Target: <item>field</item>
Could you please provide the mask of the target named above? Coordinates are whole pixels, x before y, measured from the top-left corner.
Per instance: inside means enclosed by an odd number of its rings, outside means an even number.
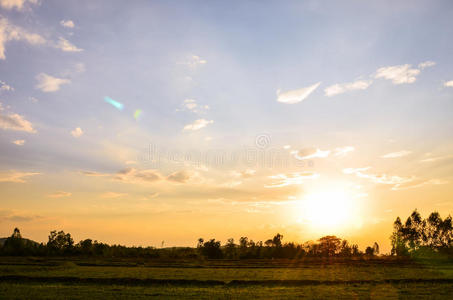
[[[386,259],[364,260],[298,260],[212,261],[112,260],[101,260],[33,258],[21,258],[1,257],[0,262],[0,298],[17,299],[32,298],[36,299],[57,298],[83,299],[90,298],[170,298],[175,297],[195,299],[206,298],[279,298],[283,299],[298,298],[366,298],[370,299],[411,297],[434,299],[449,299],[453,293],[453,263],[447,262],[419,261],[415,262]]]

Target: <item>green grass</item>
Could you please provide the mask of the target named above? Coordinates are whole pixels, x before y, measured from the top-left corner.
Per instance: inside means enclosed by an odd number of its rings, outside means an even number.
[[[451,284],[415,284],[393,285],[388,284],[378,285],[367,284],[355,285],[325,285],[294,287],[265,287],[261,286],[243,287],[192,287],[170,286],[149,287],[143,286],[114,286],[45,284],[10,284],[0,283],[0,298],[17,299],[132,299],[159,298],[167,299],[174,298],[197,299],[236,299],[240,298],[277,299],[325,299],[329,298],[342,299],[442,299],[448,299],[453,293],[453,288]]]
[[[386,260],[376,261],[348,261],[328,263],[311,262],[265,261],[249,261],[239,262],[231,261],[179,262],[147,261],[134,264],[130,261],[94,261],[50,259],[0,258],[0,298],[17,299],[44,299],[61,298],[76,299],[99,298],[105,299],[124,298],[145,298],[149,297],[166,298],[175,297],[197,299],[275,298],[279,299],[298,298],[366,298],[370,299],[393,298],[411,298],[448,299],[453,293],[453,263],[434,264],[430,263],[390,263]],[[217,281],[213,286],[209,280]],[[164,280],[158,283],[152,279]],[[188,283],[181,280],[194,280]],[[289,280],[299,280],[294,283]]]

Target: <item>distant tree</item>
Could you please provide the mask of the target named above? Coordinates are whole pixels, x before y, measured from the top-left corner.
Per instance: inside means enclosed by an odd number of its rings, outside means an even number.
[[[282,243],[283,235],[282,235],[278,233],[273,237],[272,242],[273,246],[279,248],[283,247],[282,246]]]
[[[365,254],[370,256],[374,256],[374,248],[369,246],[367,248],[366,246],[365,253]]]
[[[235,257],[236,255],[236,246],[233,238],[229,238],[225,246],[225,256],[230,259]]]
[[[69,233],[65,234],[65,233],[66,232],[62,231],[57,232],[56,230],[52,231],[51,230],[48,240],[47,246],[50,251],[55,254],[61,254],[68,253],[72,250],[74,243],[73,239]]]
[[[341,239],[335,236],[325,236],[319,239],[319,246],[321,254],[325,256],[334,256],[339,250],[340,249]]]
[[[215,239],[212,239],[204,243],[202,247],[200,247],[202,255],[203,255],[211,259],[215,259],[222,258],[223,254],[220,248],[221,244],[220,241],[216,241]]]
[[[12,233],[11,238],[17,239],[21,239],[22,237],[19,229],[16,227],[15,229],[14,227],[13,235]]]
[[[375,242],[373,246],[373,253],[374,255],[378,255],[379,253],[379,246],[377,242]]]

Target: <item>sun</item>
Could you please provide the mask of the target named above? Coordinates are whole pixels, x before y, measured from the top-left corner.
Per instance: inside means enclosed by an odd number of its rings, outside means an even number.
[[[300,219],[314,231],[318,233],[338,233],[351,225],[357,224],[358,211],[360,206],[356,195],[346,187],[328,187],[325,189],[320,189],[309,192],[298,201],[297,207]]]

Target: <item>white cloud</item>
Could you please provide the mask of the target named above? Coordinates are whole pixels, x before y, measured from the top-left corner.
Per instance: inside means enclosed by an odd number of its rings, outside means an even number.
[[[331,151],[329,150],[322,150],[318,148],[305,148],[294,153],[296,158],[300,160],[303,160],[317,158],[323,158],[328,157]]]
[[[74,28],[75,26],[74,22],[71,20],[62,20],[61,22],[60,20],[60,25],[67,28]]]
[[[444,86],[447,87],[453,87],[453,80],[449,81],[448,81],[444,83]]]
[[[211,120],[199,119],[193,122],[193,123],[185,125],[183,130],[191,130],[193,131],[198,130],[208,125],[213,123],[215,121]]]
[[[19,146],[23,146],[25,144],[25,140],[16,140],[12,142],[14,144]]]
[[[417,188],[432,185],[438,185],[447,184],[448,182],[449,181],[438,179],[431,179],[429,180],[414,180],[416,181],[400,184],[399,184],[393,187],[392,190],[401,190]]]
[[[292,90],[281,93],[280,90],[277,90],[277,101],[283,103],[290,104],[294,104],[302,101],[308,97],[313,91],[317,89],[321,82],[319,82],[310,86],[295,90]]]
[[[9,130],[22,131],[30,133],[36,133],[36,130],[33,128],[32,123],[27,120],[22,116],[18,114],[13,113],[11,114],[4,114],[0,113],[0,128],[1,128],[5,130]]]
[[[13,89],[11,86],[0,80],[0,91],[14,91],[14,87]]]
[[[453,157],[453,155],[446,155],[444,156],[431,157],[424,159],[423,159],[419,161],[425,163],[429,162],[432,162],[448,159]]]
[[[0,171],[0,182],[7,182],[20,183],[24,183],[26,182],[25,178],[32,176],[41,174],[40,173],[32,172],[23,172],[11,170],[12,171]]]
[[[375,78],[383,78],[388,80],[392,80],[393,84],[397,84],[412,83],[416,81],[416,76],[419,75],[420,71],[419,69],[413,69],[410,64],[405,64],[403,65],[399,65],[379,68],[375,74]]]
[[[279,174],[268,177],[275,180],[273,183],[263,186],[266,188],[277,188],[286,186],[291,185],[298,185],[302,184],[308,179],[317,179],[319,176],[319,174],[310,172],[295,172],[297,173],[285,174]]]
[[[422,70],[428,67],[431,67],[437,64],[433,61],[426,61],[421,63],[417,66]]]
[[[70,197],[72,194],[69,192],[62,191],[58,191],[54,193],[48,195],[48,197],[53,198],[57,198]]]
[[[24,29],[20,27],[10,24],[6,18],[0,18],[0,59],[6,59],[5,52],[5,46],[7,42],[15,40],[18,41],[24,41],[32,45],[38,45],[45,44],[46,40],[38,34],[30,33]]]
[[[350,91],[357,90],[364,90],[368,88],[372,83],[372,81],[370,80],[358,80],[353,82],[340,84],[335,84],[328,87],[324,90],[326,96],[330,97]]]
[[[10,10],[15,9],[19,11],[23,10],[25,7],[24,3],[38,4],[38,0],[0,0],[0,6],[5,9]]]
[[[335,152],[334,156],[345,156],[350,152],[355,151],[355,148],[352,146],[346,146],[344,147],[339,147],[335,148],[334,152]]]
[[[82,49],[77,47],[64,38],[60,37],[58,42],[55,47],[65,52],[80,52],[84,50]]]
[[[101,193],[100,197],[106,199],[110,199],[122,197],[128,195],[124,193],[108,192],[107,192],[102,194]]]
[[[381,174],[377,174],[363,173],[370,168],[368,167],[364,168],[349,168],[343,169],[343,173],[346,174],[356,175],[357,177],[366,179],[373,183],[378,184],[393,185],[392,189],[395,190],[401,186],[409,183],[414,181],[416,177],[404,177],[393,175]]]
[[[195,113],[202,114],[206,113],[207,110],[209,110],[209,106],[207,105],[200,105],[193,99],[185,99],[182,105],[182,109],[179,109],[176,111],[181,110],[188,110]]]
[[[186,64],[192,67],[195,67],[199,65],[203,65],[207,63],[207,60],[203,59],[200,57],[196,55],[192,55]]]
[[[71,134],[72,136],[77,138],[83,135],[83,132],[81,128],[79,127],[75,128],[75,129],[71,131]]]
[[[44,73],[41,73],[36,76],[36,78],[38,82],[36,86],[34,86],[44,92],[54,92],[59,90],[61,85],[70,83],[70,80],[61,78],[54,77]]]
[[[406,156],[412,153],[412,151],[405,150],[401,150],[403,151],[394,152],[383,155],[382,158],[397,158]]]

